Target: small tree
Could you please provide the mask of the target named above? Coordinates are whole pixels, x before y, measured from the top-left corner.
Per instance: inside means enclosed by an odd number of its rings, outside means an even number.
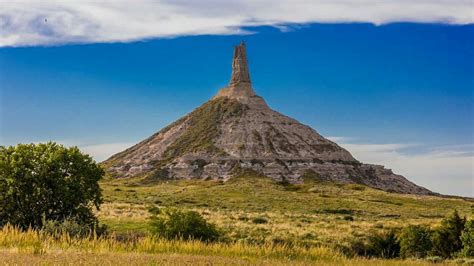
[[[433,248],[432,251],[433,255],[440,256],[444,258],[449,258],[457,251],[461,250],[462,246],[461,238],[461,234],[463,230],[466,219],[460,217],[457,211],[454,211],[451,215],[442,220],[441,225],[434,231],[432,239]]]
[[[82,154],[77,147],[68,148],[51,142],[46,144],[23,144],[7,147],[0,146],[0,226],[9,223],[24,229],[30,226],[34,228],[42,228],[44,221],[63,221],[70,218],[78,223],[94,226],[98,223],[93,213],[93,208],[98,209],[102,201],[100,188],[98,182],[104,174],[103,170],[96,164],[90,156]]]
[[[181,238],[186,239],[195,239],[205,241],[213,241],[217,240],[219,236],[219,232],[213,224],[209,223],[198,213],[194,211],[184,211],[173,208],[159,209],[153,208],[152,212],[153,214],[150,219],[151,230],[154,235],[168,239],[177,239]]]
[[[465,225],[465,227],[461,235],[461,239],[463,247],[463,248],[460,253],[461,256],[468,257],[474,257],[474,220],[470,219],[472,220],[467,221]]]
[[[400,252],[401,256],[406,258],[409,257],[421,258],[425,257],[430,250],[432,246],[431,239],[431,232],[429,228],[425,226],[419,225],[411,225],[403,229],[399,237],[400,243]]]

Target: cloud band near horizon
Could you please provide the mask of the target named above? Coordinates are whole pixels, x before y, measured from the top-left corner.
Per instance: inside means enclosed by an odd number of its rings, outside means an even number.
[[[227,1],[207,0],[199,1],[167,0],[155,1],[139,0],[131,2],[125,1],[113,1],[89,2],[24,0],[2,3],[0,10],[0,47],[36,46],[41,45],[55,45],[79,43],[128,42],[154,38],[172,38],[172,37],[209,34],[213,35],[250,34],[248,27],[265,26],[272,26],[284,31],[293,24],[320,23],[372,23],[378,25],[396,22],[437,23],[456,24],[470,24],[474,22],[472,3],[470,0],[361,0],[357,1],[331,0],[306,1],[302,0],[255,0]]]

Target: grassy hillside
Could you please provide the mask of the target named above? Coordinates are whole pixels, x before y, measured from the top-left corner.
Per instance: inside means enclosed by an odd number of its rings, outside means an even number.
[[[109,225],[112,231],[121,232],[134,231],[134,234],[148,234],[147,225],[148,209],[152,206],[171,206],[195,210],[201,213],[207,219],[216,224],[226,232],[227,238],[248,243],[281,243],[313,246],[319,244],[334,246],[346,246],[352,240],[365,237],[370,232],[402,227],[411,224],[426,224],[432,226],[437,225],[444,216],[456,209],[463,215],[470,216],[474,207],[474,202],[470,200],[429,196],[406,195],[389,193],[359,185],[347,185],[318,182],[314,180],[308,180],[302,185],[279,184],[268,178],[247,174],[226,182],[197,180],[176,180],[147,184],[138,179],[109,180],[102,183],[105,201],[99,214],[101,221]]]

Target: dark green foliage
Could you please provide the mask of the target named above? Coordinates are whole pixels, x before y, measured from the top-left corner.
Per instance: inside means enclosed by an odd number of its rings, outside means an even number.
[[[322,213],[331,214],[342,214],[351,215],[355,214],[355,211],[350,209],[330,209],[326,208],[321,211]]]
[[[365,242],[363,241],[357,241],[353,242],[350,248],[352,254],[361,256],[370,257],[375,257],[388,259],[391,258],[397,258],[400,254],[400,245],[394,231],[390,231],[385,233],[369,235]]]
[[[367,251],[369,256],[372,256],[384,258],[394,258],[399,256],[400,252],[400,245],[394,231],[390,231],[388,232],[369,236],[367,246]]]
[[[168,239],[194,239],[204,241],[216,241],[219,237],[219,233],[215,226],[209,223],[198,213],[194,211],[184,211],[174,208],[159,209],[154,208],[151,212],[153,214],[150,219],[150,224],[151,230],[154,235]]]
[[[260,217],[255,217],[257,218],[253,218],[252,221],[255,224],[263,224],[268,223],[268,220],[266,218]]]
[[[419,225],[411,225],[403,229],[399,237],[400,243],[400,252],[402,257],[406,258],[410,257],[421,258],[425,257],[432,248],[431,237],[431,230],[427,226]]]
[[[93,212],[94,208],[98,209],[102,201],[101,190],[98,184],[104,173],[102,169],[96,164],[90,156],[82,154],[77,147],[68,148],[51,142],[46,144],[23,144],[7,147],[0,146],[0,226],[9,223],[24,229],[30,226],[34,228],[41,228],[44,221],[51,220],[61,222],[67,219],[73,220],[80,224],[85,224],[92,227],[98,224]]]
[[[463,247],[463,248],[460,253],[461,256],[466,257],[474,257],[474,220],[470,219],[472,220],[467,221],[465,225],[465,227],[461,235],[461,239]]]
[[[451,215],[442,220],[441,225],[435,230],[433,234],[432,241],[433,245],[432,254],[436,256],[440,256],[444,258],[450,258],[456,252],[462,249],[461,234],[464,229],[465,219],[460,217],[457,211],[454,211]]]

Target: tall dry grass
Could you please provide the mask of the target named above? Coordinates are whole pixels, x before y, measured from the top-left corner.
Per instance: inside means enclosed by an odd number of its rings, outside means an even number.
[[[23,231],[8,224],[0,230],[0,264],[51,264],[58,265],[62,264],[107,265],[141,265],[145,264],[176,265],[188,264],[205,265],[283,265],[291,264],[298,265],[378,265],[382,266],[401,265],[431,265],[425,261],[382,260],[359,258],[347,258],[340,253],[327,247],[305,247],[267,244],[261,245],[256,245],[241,243],[206,243],[190,240],[167,240],[150,237],[144,237],[133,240],[122,241],[113,236],[105,237],[98,237],[92,234],[89,238],[74,238],[65,233],[53,235],[40,231],[31,229]]]
[[[115,236],[103,237],[99,237],[92,235],[87,238],[74,238],[65,233],[55,235],[47,234],[41,231],[31,229],[23,231],[8,224],[0,230],[0,248],[7,249],[15,249],[21,252],[37,254],[44,254],[50,251],[60,250],[65,251],[78,251],[90,253],[106,253],[113,252],[124,253],[131,252],[161,254],[179,254],[249,258],[277,259],[290,260],[319,261],[331,261],[344,259],[343,255],[326,247],[312,247],[308,248],[295,246],[266,244],[262,245],[255,245],[237,242],[238,243],[206,243],[195,240],[168,240],[160,239],[148,236],[128,241],[120,241]]]

